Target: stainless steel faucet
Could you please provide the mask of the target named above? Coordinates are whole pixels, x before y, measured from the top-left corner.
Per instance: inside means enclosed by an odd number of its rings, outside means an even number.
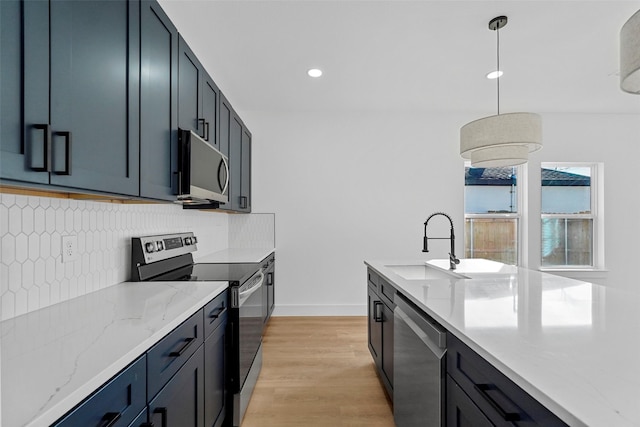
[[[449,256],[450,266],[450,270],[456,270],[456,265],[460,263],[460,261],[455,255],[455,240],[454,227],[453,222],[451,218],[448,214],[441,212],[437,212],[430,215],[424,223],[424,229],[423,248],[422,252],[429,252],[428,247],[428,239],[446,239],[450,240],[450,251]],[[427,236],[427,225],[433,216],[444,216],[449,220],[450,224],[450,237],[439,237],[431,238]]]

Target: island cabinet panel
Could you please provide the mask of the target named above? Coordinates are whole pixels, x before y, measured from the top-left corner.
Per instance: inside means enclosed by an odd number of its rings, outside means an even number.
[[[452,334],[448,334],[447,363],[447,373],[452,382],[456,383],[462,391],[481,412],[496,426],[566,426],[566,424],[551,412]],[[447,411],[453,410],[448,407],[450,403],[455,405],[461,399],[457,399],[451,402],[447,402]]]
[[[141,0],[140,20],[141,24],[140,33],[140,150],[140,196],[168,200],[174,200],[177,189],[178,85],[178,31],[158,4],[151,0]]]
[[[485,415],[480,410],[451,377],[447,374],[446,379],[446,398],[447,402],[446,409],[446,427],[493,427],[493,425]]]
[[[370,352],[376,364],[377,370],[380,377],[390,398],[393,399],[393,375],[394,315],[393,313],[395,305],[388,296],[393,295],[392,286],[374,272],[368,269],[368,294],[368,344]],[[386,288],[386,296],[382,292],[382,288]]]
[[[72,1],[13,1],[2,2],[2,100],[1,177],[11,180],[127,195],[138,195],[139,173],[139,145],[138,134],[139,112],[138,96],[139,80],[139,4],[137,0],[92,1],[88,2]]]
[[[204,427],[204,356],[203,345],[199,346],[197,350],[149,404],[149,421],[153,426],[170,427]]]
[[[146,406],[146,358],[143,356],[123,370],[67,415],[52,426],[56,427],[99,426],[128,427]]]

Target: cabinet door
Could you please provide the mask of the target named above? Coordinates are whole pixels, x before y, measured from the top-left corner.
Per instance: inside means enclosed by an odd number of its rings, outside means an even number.
[[[371,287],[368,287],[368,345],[373,358],[377,366],[380,366],[382,361],[382,316],[383,304]]]
[[[139,7],[137,1],[115,0],[89,1],[51,1],[50,6],[51,44],[50,69],[51,83],[50,92],[52,144],[52,184],[131,195],[137,195],[139,182],[138,165],[139,146],[138,137],[139,108],[138,101],[138,21]]]
[[[383,302],[382,307],[382,371],[392,388],[393,387],[394,345],[394,311]]]
[[[181,36],[179,36],[178,69],[179,76],[178,81],[178,127],[185,130],[191,130],[205,138],[205,125],[198,120],[202,117],[202,100],[200,95],[201,91],[203,76],[203,69],[199,61]]]
[[[0,178],[45,184],[49,182],[49,175],[46,158],[48,149],[49,126],[49,3],[41,1],[1,0],[0,5],[0,112]]]
[[[449,375],[446,375],[446,427],[492,427],[493,425],[488,419]]]
[[[218,108],[220,95],[220,91],[211,77],[205,72],[202,89],[202,116],[205,127],[205,139],[216,148],[220,151],[219,134],[219,121]]]
[[[203,349],[201,345],[200,347],[167,384],[149,404],[149,422],[155,426],[168,427],[204,427],[204,366]]]
[[[226,322],[219,325],[217,329],[206,339],[204,346],[204,371],[205,375],[204,384],[204,395],[205,399],[204,416],[206,427],[216,427],[221,426],[225,418],[226,386],[226,374],[227,365],[225,340],[226,338]]]
[[[140,31],[141,78],[140,85],[140,196],[174,201],[177,188],[177,147],[177,70],[178,32],[159,5],[154,0],[141,0]]]
[[[231,106],[224,96],[224,95],[220,93],[219,110],[220,108],[219,121],[219,149],[223,154],[229,158],[229,163],[230,171],[231,173],[230,142],[231,132],[230,134],[231,126],[232,110]],[[219,205],[221,210],[232,210],[232,205],[231,190],[234,185],[230,176],[228,192],[229,200],[227,203]]]
[[[242,130],[241,145],[241,172],[239,210],[247,213],[251,212],[251,138],[251,134],[246,127],[243,126]]]
[[[230,199],[231,208],[235,211],[240,210],[241,202],[242,159],[242,123],[238,115],[231,109],[230,132],[229,143],[230,149],[229,160],[230,178],[229,201]]]

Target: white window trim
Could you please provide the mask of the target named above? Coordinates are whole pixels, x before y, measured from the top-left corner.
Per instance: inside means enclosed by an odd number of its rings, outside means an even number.
[[[540,271],[549,272],[606,272],[605,266],[604,239],[604,163],[600,162],[541,162],[540,169],[544,168],[567,167],[589,167],[591,170],[591,214],[544,214],[540,213],[540,220],[543,218],[589,218],[593,220],[592,252],[593,265],[575,265],[542,266],[542,261],[541,252],[539,255]],[[539,196],[542,197],[542,191]],[[541,239],[541,233],[539,237]]]

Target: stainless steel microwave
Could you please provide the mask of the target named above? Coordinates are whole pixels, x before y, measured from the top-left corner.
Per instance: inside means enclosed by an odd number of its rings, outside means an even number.
[[[187,205],[212,204],[212,202],[227,203],[228,199],[229,169],[228,158],[194,132],[180,129],[178,140],[179,147],[178,152],[178,202]]]

